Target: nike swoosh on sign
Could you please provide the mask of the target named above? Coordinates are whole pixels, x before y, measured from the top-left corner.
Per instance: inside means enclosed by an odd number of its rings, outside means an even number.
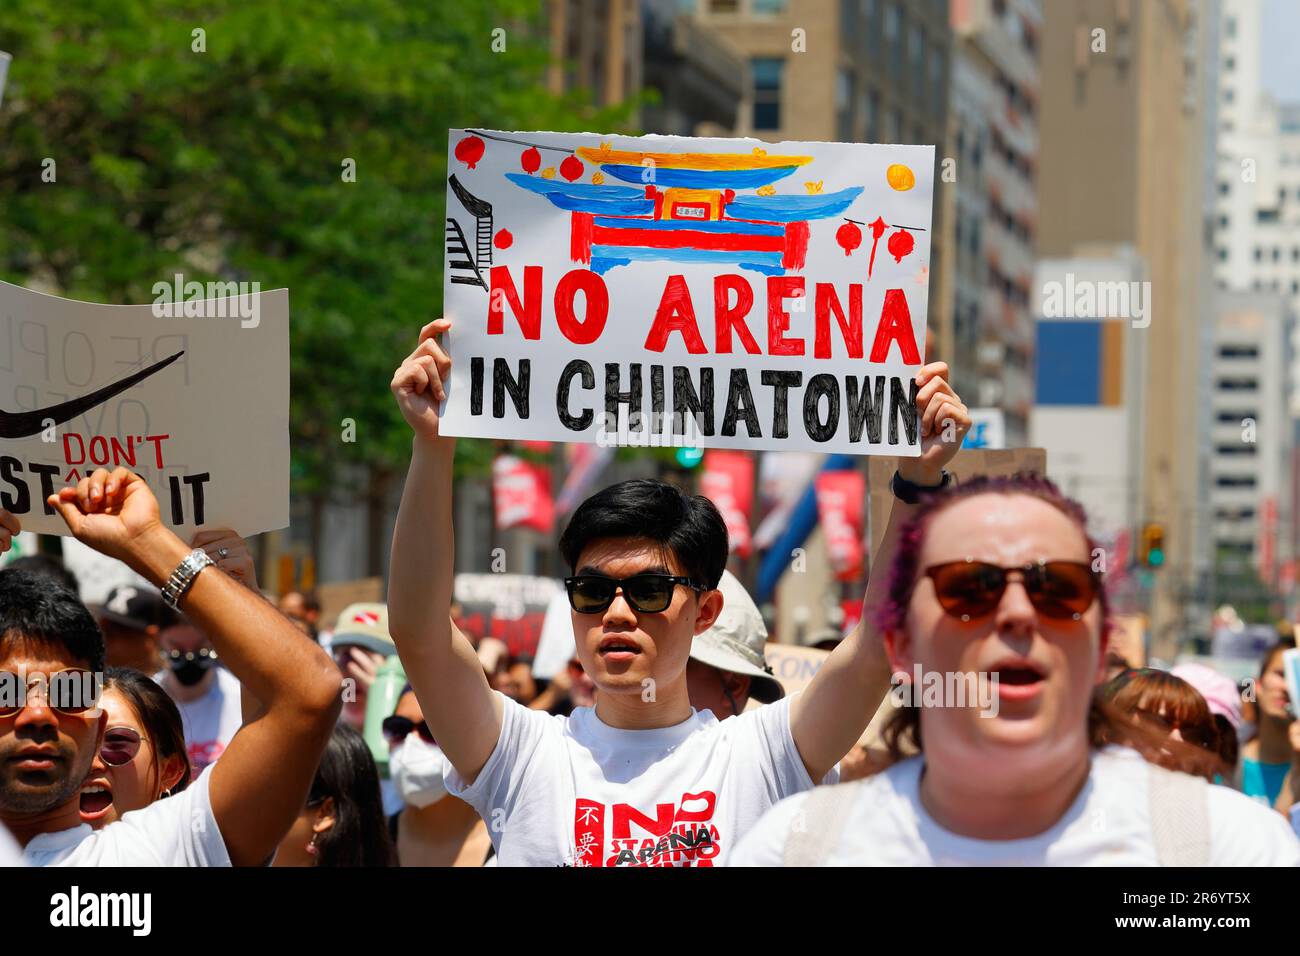
[[[15,439],[33,436],[41,432],[51,419],[55,425],[63,424],[125,391],[174,362],[184,354],[183,350],[151,366],[84,396],[44,408],[23,412],[7,412],[0,409],[0,439]]]

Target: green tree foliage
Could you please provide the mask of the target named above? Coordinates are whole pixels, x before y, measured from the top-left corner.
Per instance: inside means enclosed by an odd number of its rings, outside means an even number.
[[[448,128],[472,126],[569,130],[622,128],[628,110],[593,111],[583,93],[557,98],[545,92],[546,34],[537,0],[273,0],[77,0],[6,0],[0,22],[0,46],[14,55],[0,120],[0,277],[84,300],[117,303],[153,301],[152,286],[180,270],[193,279],[257,280],[264,289],[288,287],[292,320],[292,428],[295,493],[314,496],[363,492],[338,485],[348,460],[390,475],[406,465],[410,440],[386,387],[397,361],[414,347],[417,329],[440,313]],[[491,448],[468,442],[459,461],[470,469],[485,468]],[[340,441],[344,418],[356,421],[356,442]],[[41,181],[45,158],[56,161],[57,182]],[[355,182],[344,182],[344,161],[355,161]]]

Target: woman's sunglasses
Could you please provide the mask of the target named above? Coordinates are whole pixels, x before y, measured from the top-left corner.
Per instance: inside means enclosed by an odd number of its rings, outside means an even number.
[[[131,728],[123,727],[107,729],[100,751],[100,758],[106,765],[115,767],[124,765],[133,760],[139,751],[141,744],[141,735]]]
[[[967,560],[937,564],[926,569],[925,574],[932,580],[937,600],[946,613],[965,621],[991,614],[1001,601],[1011,573],[1019,573],[1030,601],[1037,612],[1047,618],[1058,620],[1079,620],[1096,599],[1100,586],[1099,578],[1086,563],[1067,561],[1049,561],[1014,567],[1001,567],[987,563]]]
[[[435,744],[436,742],[426,722],[422,721],[417,724],[408,718],[396,715],[392,715],[384,719],[381,725],[383,735],[389,743],[396,745],[401,743],[415,730],[426,743]]]
[[[92,671],[81,668],[65,668],[45,674],[22,674],[10,671],[0,671],[0,718],[10,717],[20,712],[26,705],[33,687],[42,686],[42,696],[49,708],[64,715],[79,716],[97,707],[100,682]]]
[[[687,577],[656,573],[643,573],[620,579],[601,575],[581,575],[565,578],[565,584],[571,606],[575,612],[587,614],[604,612],[612,603],[617,592],[621,588],[625,599],[631,608],[638,613],[658,613],[664,611],[671,603],[675,587],[680,584],[701,592],[709,589]]]

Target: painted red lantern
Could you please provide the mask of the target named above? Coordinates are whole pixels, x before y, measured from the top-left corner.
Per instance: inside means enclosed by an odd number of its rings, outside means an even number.
[[[847,257],[862,243],[862,233],[858,226],[851,222],[846,222],[839,227],[836,233],[836,241],[844,250]]]
[[[901,262],[901,259],[911,253],[914,248],[914,240],[911,234],[905,230],[899,230],[890,236],[887,245],[888,252],[895,257],[896,262]]]
[[[460,161],[466,163],[469,169],[473,169],[484,154],[485,145],[482,139],[476,136],[469,136],[459,141],[455,147],[454,156]]]
[[[581,161],[575,156],[570,155],[560,165],[560,174],[568,181],[573,182],[582,176],[585,168]]]
[[[536,147],[530,147],[521,154],[521,168],[530,175],[534,173],[540,168],[541,158],[540,153]]]

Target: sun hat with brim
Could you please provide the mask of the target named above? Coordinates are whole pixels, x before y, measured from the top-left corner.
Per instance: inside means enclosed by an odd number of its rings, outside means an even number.
[[[786,696],[784,688],[773,676],[765,660],[764,648],[768,635],[761,613],[743,586],[729,571],[725,570],[717,588],[723,593],[724,605],[715,624],[706,631],[694,637],[690,657],[698,662],[726,671],[751,677],[750,697],[769,704]]]
[[[1176,665],[1170,672],[1185,681],[1200,693],[1205,700],[1212,714],[1220,715],[1227,719],[1235,730],[1239,730],[1243,722],[1241,695],[1236,683],[1230,678],[1203,664],[1193,662]]]
[[[388,632],[388,622],[386,605],[382,603],[359,603],[348,606],[339,616],[331,641],[331,647],[356,646],[378,653],[387,657],[396,653],[395,645]]]

